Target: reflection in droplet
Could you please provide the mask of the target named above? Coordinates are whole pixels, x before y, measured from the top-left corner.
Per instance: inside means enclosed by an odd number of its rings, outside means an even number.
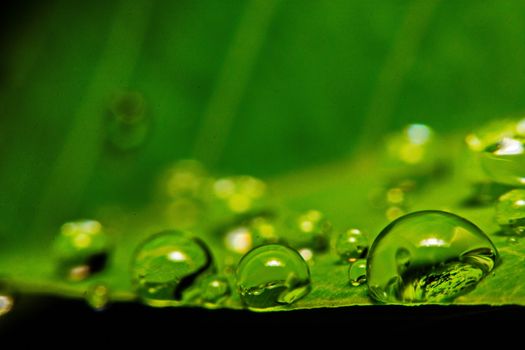
[[[370,296],[377,301],[385,303],[419,303],[448,302],[461,295],[470,291],[494,268],[498,255],[496,248],[487,236],[474,224],[454,214],[440,211],[422,211],[406,215],[393,222],[384,229],[373,243],[368,256],[367,279]]]
[[[237,268],[237,284],[240,295],[243,301],[248,307],[255,308],[265,308],[282,305],[290,304],[305,296],[310,291],[310,274],[308,266],[304,260],[298,252],[285,246],[277,244],[271,244],[258,247],[247,253],[241,260]]]
[[[172,305],[174,301],[182,300],[184,292],[191,287],[196,279],[207,271],[213,269],[213,263],[210,251],[202,241],[192,236],[188,231],[164,231],[150,237],[140,245],[135,254],[132,266],[132,281],[139,297],[146,303],[153,306],[161,306]]]

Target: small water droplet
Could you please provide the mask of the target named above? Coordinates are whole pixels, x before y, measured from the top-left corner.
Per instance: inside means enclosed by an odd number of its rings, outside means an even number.
[[[496,204],[495,215],[496,220],[505,234],[522,236],[525,232],[525,189],[516,189],[508,192],[501,196]]]
[[[172,230],[160,232],[146,239],[138,248],[134,256],[132,267],[132,279],[138,296],[147,304],[154,306],[165,306],[181,300],[186,289],[192,286],[197,277],[214,268],[211,254],[204,242],[192,236],[189,232]]]
[[[99,222],[94,220],[80,220],[66,223],[62,225],[60,233],[56,238],[54,242],[54,253],[58,262],[59,273],[72,281],[77,281],[85,279],[91,275],[104,269],[110,250],[110,239]]]
[[[446,302],[473,289],[479,281],[492,270],[497,260],[498,254],[496,248],[487,236],[474,224],[454,214],[440,211],[424,211],[408,214],[398,219],[386,227],[375,240],[370,250],[368,258],[367,281],[371,297],[379,302],[390,303],[419,303]]]
[[[507,242],[511,244],[515,244],[519,243],[519,241],[517,237],[511,236],[507,238]]]
[[[241,260],[237,268],[237,284],[240,295],[243,301],[248,307],[255,308],[266,308],[281,305],[290,304],[305,296],[310,291],[310,272],[307,264],[298,252],[285,246],[278,244],[268,244],[256,248],[246,254]]]
[[[335,250],[343,262],[354,262],[362,258],[366,257],[368,250],[368,239],[367,235],[360,230],[355,228],[351,228],[340,233],[337,237],[335,241]]]
[[[202,300],[206,303],[214,304],[218,304],[230,296],[231,292],[230,285],[227,278],[223,276],[217,275],[210,275],[203,278],[200,282],[200,286],[201,296]]]
[[[287,229],[283,229],[281,236],[292,247],[296,249],[309,248],[315,251],[320,252],[326,250],[329,244],[329,236],[332,230],[332,223],[326,218],[324,214],[317,210],[310,210],[288,220]]]
[[[360,259],[356,261],[349,267],[349,271],[348,274],[351,285],[355,287],[359,286],[366,282],[366,275],[367,263],[366,259]]]
[[[85,294],[85,298],[89,306],[98,311],[104,310],[109,302],[109,289],[106,284],[102,283],[97,283],[90,286],[87,290]]]
[[[514,136],[512,137],[505,137],[497,142],[486,147],[481,154],[481,165],[489,177],[495,182],[515,186],[525,186],[525,138]]]

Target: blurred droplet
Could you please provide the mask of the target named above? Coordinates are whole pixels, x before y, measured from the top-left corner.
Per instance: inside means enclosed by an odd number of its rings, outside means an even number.
[[[100,311],[105,309],[109,301],[109,289],[106,284],[100,283],[89,286],[85,294],[85,298],[88,304],[95,310]]]
[[[308,263],[313,262],[314,254],[314,253],[311,249],[307,248],[302,248],[298,250],[298,251],[302,258]]]
[[[249,176],[237,176],[231,177],[217,179],[213,185],[213,192],[216,199],[224,205],[231,212],[235,214],[242,214],[256,209],[260,209],[266,192],[266,185],[262,180]]]
[[[496,221],[501,228],[504,234],[522,236],[525,232],[525,189],[515,189],[506,193],[500,197],[496,205],[495,212],[495,217]]]
[[[124,91],[116,94],[112,99],[107,112],[106,125],[106,133],[108,142],[116,149],[122,151],[129,151],[140,147],[145,141],[149,133],[151,125],[150,117],[146,114],[144,97],[140,93],[133,91]]]
[[[200,292],[200,296],[205,303],[214,304],[214,305],[219,304],[223,301],[230,296],[231,292],[230,285],[227,278],[223,276],[213,274],[205,277],[201,280],[199,284]]]
[[[109,237],[104,231],[102,225],[97,220],[81,220],[65,223],[61,228],[60,233],[56,238],[54,242],[54,253],[58,263],[58,268],[61,275],[73,281],[78,281],[83,280],[91,275],[104,269],[107,261],[111,246]]]
[[[292,247],[296,249],[308,248],[314,251],[325,251],[329,244],[329,236],[332,230],[332,223],[326,218],[324,214],[317,210],[309,210],[298,215],[293,215],[286,220],[286,224],[283,228],[280,236]]]
[[[261,214],[239,220],[234,224],[228,225],[224,233],[224,241],[226,249],[239,254],[244,254],[254,247],[256,247],[263,244],[274,243],[278,241],[276,224],[270,215]]]
[[[5,294],[0,292],[0,317],[1,317],[8,313],[12,310],[14,304],[14,300],[12,296],[8,294]]]
[[[492,181],[503,184],[514,186],[525,186],[525,138],[513,136],[515,137],[505,137],[497,142],[486,147],[481,153],[481,164],[486,173]]]
[[[351,263],[365,257],[368,251],[368,246],[369,244],[367,235],[360,230],[355,228],[351,228],[353,229],[344,230],[336,237],[334,245],[335,251],[340,258],[343,262]]]

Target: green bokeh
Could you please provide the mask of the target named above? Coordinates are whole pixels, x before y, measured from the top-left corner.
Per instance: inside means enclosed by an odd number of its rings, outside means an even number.
[[[489,119],[522,113],[525,105],[525,3],[521,1],[307,1],[251,0],[227,1],[95,1],[83,3],[56,0],[32,5],[19,20],[12,20],[3,42],[0,94],[0,226],[1,249],[34,237],[51,237],[63,221],[95,215],[97,207],[118,204],[131,211],[141,207],[151,199],[155,181],[162,170],[176,159],[198,157],[216,173],[244,173],[269,178],[345,158],[376,144],[386,132],[410,122],[428,123],[439,133],[472,128]],[[142,92],[153,127],[143,147],[131,152],[112,152],[103,140],[103,117],[112,95],[123,90]]]

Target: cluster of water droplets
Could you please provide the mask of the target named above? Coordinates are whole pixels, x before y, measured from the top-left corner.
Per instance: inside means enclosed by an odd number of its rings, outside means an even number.
[[[200,162],[192,160],[180,161],[169,168],[160,179],[158,211],[163,225],[174,229],[152,232],[138,245],[130,263],[132,285],[136,295],[143,303],[154,306],[205,305],[209,307],[221,307],[239,299],[244,306],[253,309],[284,307],[305,298],[313,287],[310,270],[314,268],[318,257],[331,256],[334,269],[347,269],[347,288],[367,288],[370,298],[381,303],[434,303],[449,302],[471,290],[494,269],[498,262],[498,251],[488,236],[472,222],[450,212],[436,210],[412,211],[412,200],[427,183],[438,181],[447,167],[436,150],[439,140],[431,127],[414,123],[386,140],[386,166],[388,175],[382,186],[371,193],[371,208],[381,209],[390,223],[376,237],[356,227],[336,228],[323,212],[314,209],[301,212],[278,211],[269,198],[267,184],[252,176],[211,177]],[[468,205],[495,205],[495,220],[501,228],[500,233],[514,238],[525,234],[525,120],[498,122],[467,136],[466,140],[486,178],[476,182],[474,196],[464,203]],[[108,283],[92,277],[102,273],[111,259],[113,239],[100,222],[91,218],[64,223],[53,244],[57,275],[73,283],[93,279],[84,290],[87,303],[96,310],[106,309],[112,294]],[[137,93],[123,93],[115,98],[108,113],[112,126],[109,140],[119,149],[132,149],[143,140],[148,125],[144,99]],[[13,294],[0,284],[0,316],[8,312],[13,306]]]

